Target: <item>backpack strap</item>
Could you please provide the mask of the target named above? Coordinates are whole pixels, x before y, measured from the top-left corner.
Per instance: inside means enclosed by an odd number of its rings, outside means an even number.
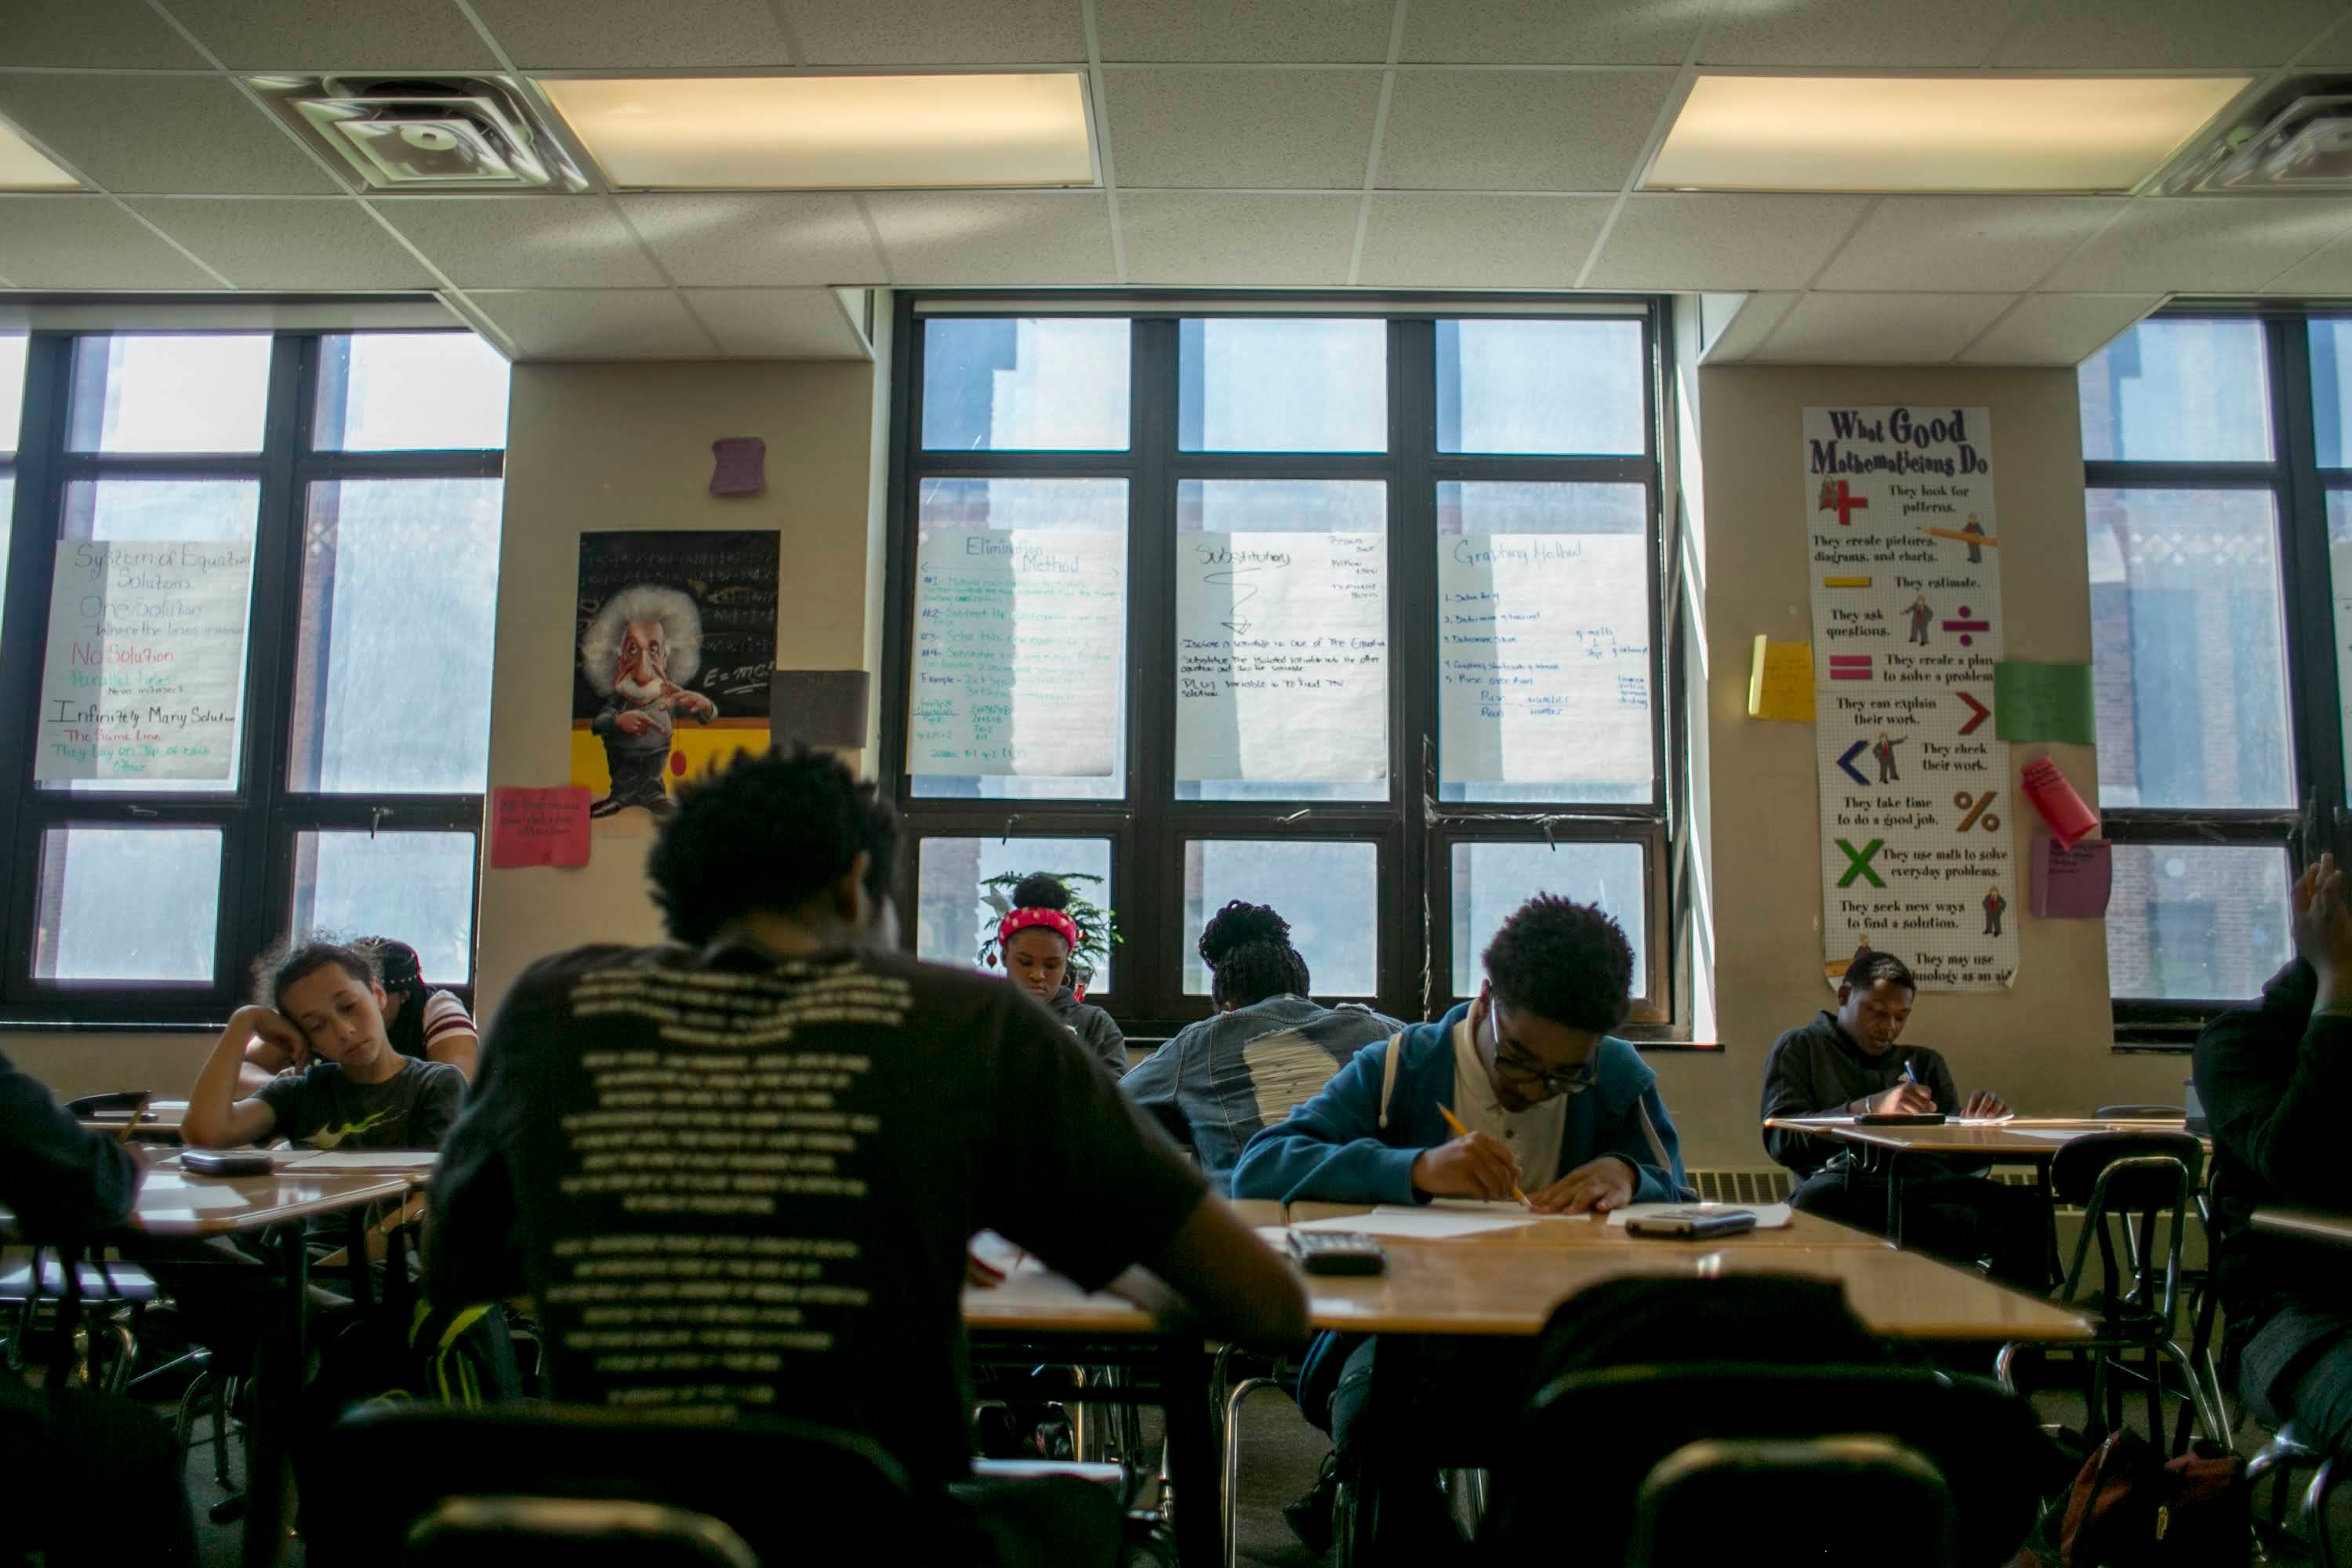
[[[1389,1107],[1393,1092],[1399,1069],[1399,1060],[1403,1035],[1401,1031],[1390,1038],[1384,1062],[1382,1087],[1378,1108],[1378,1125],[1382,1131],[1388,1127]]]

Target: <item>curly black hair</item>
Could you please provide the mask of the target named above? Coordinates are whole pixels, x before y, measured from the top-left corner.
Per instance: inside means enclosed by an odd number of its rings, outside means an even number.
[[[1860,993],[1867,993],[1880,981],[1889,982],[1916,994],[1916,983],[1912,972],[1904,961],[1893,954],[1865,949],[1857,952],[1845,973],[1844,984]]]
[[[1307,995],[1310,986],[1309,968],[1289,940],[1289,925],[1272,908],[1234,900],[1206,921],[1197,945],[1199,955],[1213,973],[1213,1000],[1220,1006],[1242,1007],[1281,994]]]
[[[1618,921],[1597,907],[1554,895],[1538,894],[1507,919],[1483,955],[1496,1000],[1514,1011],[1524,1011],[1568,1027],[1604,1034],[1621,1026],[1630,1012],[1633,951]]]
[[[755,910],[792,913],[847,872],[860,852],[869,857],[864,884],[877,906],[891,882],[897,845],[897,816],[870,782],[860,783],[839,760],[796,743],[792,751],[740,753],[730,763],[677,791],[677,811],[664,826],[647,863],[655,900],[675,941],[699,946],[708,942],[728,923]]]
[[[1066,911],[1072,900],[1070,889],[1060,879],[1048,872],[1034,872],[1023,877],[1013,887],[1009,896],[1014,909],[1034,908]]]
[[[331,966],[338,968],[357,984],[382,984],[383,978],[380,960],[364,942],[341,942],[315,935],[269,950],[256,962],[253,970],[254,998],[260,1005],[281,1011],[285,990],[308,976]]]

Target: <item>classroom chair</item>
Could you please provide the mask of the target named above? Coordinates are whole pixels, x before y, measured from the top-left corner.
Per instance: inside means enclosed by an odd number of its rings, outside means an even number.
[[[160,1298],[154,1279],[135,1265],[95,1255],[85,1258],[79,1247],[35,1246],[25,1264],[0,1273],[0,1309],[12,1310],[16,1324],[5,1339],[5,1365],[12,1371],[22,1370],[27,1347],[44,1331],[49,1336],[49,1377],[56,1384],[69,1381],[121,1394],[131,1382],[145,1310]]]
[[[1901,1519],[1902,1560],[1907,1568],[1959,1568],[1955,1502],[1940,1471],[1915,1449],[1879,1436],[1807,1439],[1702,1439],[1671,1452],[1653,1468],[1637,1495],[1627,1568],[1718,1568],[1728,1557],[1743,1563],[1801,1562],[1809,1568],[1877,1568],[1888,1560],[1887,1537],[1877,1530],[1836,1528],[1834,1521],[1852,1519],[1863,1500],[1873,1519]],[[1726,1553],[1727,1521],[1785,1521],[1790,1533],[1776,1544],[1752,1541],[1740,1552]]]
[[[808,1423],[782,1420],[696,1420],[670,1413],[616,1415],[601,1408],[555,1405],[464,1411],[435,1405],[368,1407],[347,1416],[325,1434],[301,1476],[308,1562],[317,1568],[387,1568],[411,1562],[472,1563],[488,1537],[562,1549],[567,1563],[592,1524],[602,1531],[600,1555],[615,1541],[659,1540],[666,1563],[734,1563],[705,1521],[721,1524],[759,1563],[808,1562],[828,1520],[856,1531],[863,1552],[878,1562],[914,1561],[920,1553],[913,1499],[897,1463],[862,1436]],[[575,1504],[627,1502],[666,1511],[598,1520]],[[689,1540],[719,1557],[680,1557]],[[478,1508],[448,1510],[454,1500],[493,1500]],[[429,1559],[410,1554],[426,1547],[447,1554]],[[528,1547],[500,1561],[528,1561]]]
[[[2333,1546],[2327,1525],[2327,1504],[2334,1489],[2336,1457],[2305,1443],[2293,1422],[2286,1423],[2247,1466],[2246,1479],[2250,1489],[2264,1475],[2277,1470],[2270,1513],[2270,1529],[2273,1538],[2282,1531],[2292,1472],[2303,1467],[2316,1467],[2300,1506],[2300,1522],[2315,1568],[2334,1568]]]
[[[2123,1391],[2117,1378],[2137,1379],[2147,1394],[2150,1440],[2163,1440],[2164,1362],[2178,1366],[2197,1419],[2213,1441],[2227,1446],[2227,1435],[2197,1366],[2173,1336],[2179,1298],[2186,1228],[2201,1182],[2203,1156],[2199,1140],[2183,1132],[2091,1133],[2064,1144],[2052,1162],[2051,1184],[2057,1202],[2082,1205],[2084,1215],[2071,1267],[2053,1300],[2095,1319],[2095,1338],[2083,1343],[2044,1347],[2044,1353],[2085,1356],[2089,1370],[2087,1425],[2094,1442],[2122,1425]],[[1996,1373],[2004,1386],[2015,1392],[2015,1362],[2021,1346],[2011,1342],[1997,1355]],[[2096,1282],[2085,1279],[2095,1242],[2101,1260]],[[2119,1259],[2111,1220],[2126,1233],[2126,1257]],[[2125,1359],[2135,1349],[2146,1358],[2137,1372]],[[2158,1247],[2158,1224],[2166,1226],[2166,1246]]]
[[[409,1531],[403,1561],[406,1568],[509,1568],[537,1550],[560,1552],[566,1568],[760,1568],[760,1560],[736,1531],[711,1516],[656,1504],[573,1499],[467,1497],[446,1500]]]
[[[2011,1563],[2041,1510],[2039,1452],[2048,1447],[2031,1405],[1983,1380],[1874,1364],[1797,1365],[1697,1362],[1563,1373],[1536,1393],[1510,1445],[1515,1460],[1496,1477],[1495,1501],[1479,1544],[1494,1561],[1554,1561],[1572,1538],[1580,1562],[1627,1563],[1638,1539],[1680,1553],[1696,1538],[1662,1517],[1659,1492],[1715,1497],[1759,1486],[1759,1466],[1784,1466],[1808,1495],[1828,1495],[1841,1467],[1865,1465],[1875,1487],[1883,1477],[1895,1499],[1927,1501],[1940,1489],[1948,1502],[1924,1519],[1945,1521],[1940,1540],[1872,1493],[1866,1505],[1850,1489],[1816,1507],[1775,1506],[1746,1517],[1803,1533],[1803,1545],[1818,1554],[1847,1529],[1903,1516],[1901,1559],[1962,1568],[1992,1568]],[[1699,1522],[1713,1525],[1711,1563],[1725,1561],[1726,1511],[1711,1503]],[[1639,1496],[1651,1500],[1650,1535],[1641,1537]],[[1884,1561],[1885,1536],[1868,1536]],[[1733,1554],[1738,1562],[1769,1560],[1752,1552]],[[1699,1562],[1685,1553],[1658,1562]]]

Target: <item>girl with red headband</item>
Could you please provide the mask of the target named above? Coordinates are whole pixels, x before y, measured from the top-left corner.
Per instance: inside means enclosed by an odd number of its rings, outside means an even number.
[[[1072,912],[1073,897],[1067,886],[1056,876],[1040,872],[1023,877],[1011,889],[1010,908],[997,921],[993,939],[982,952],[992,963],[1000,958],[1010,978],[1043,1003],[1116,1078],[1127,1070],[1127,1057],[1123,1035],[1107,1012],[1084,1001],[1084,985],[1092,974],[1079,962],[1100,942],[1100,934],[1083,930]]]

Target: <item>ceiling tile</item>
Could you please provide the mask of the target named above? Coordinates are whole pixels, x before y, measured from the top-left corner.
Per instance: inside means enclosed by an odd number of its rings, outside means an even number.
[[[1373,286],[1568,288],[1573,285],[1615,200],[1607,196],[1532,196],[1430,192],[1380,192],[1372,197],[1358,281]]]
[[[2188,67],[2269,66],[2284,63],[2344,15],[2339,0],[2263,0],[2258,5],[2217,5],[2202,0],[2042,0],[2026,11],[1987,63],[1997,67],[2129,68]]]
[[[0,60],[13,66],[110,68],[206,68],[210,63],[142,0],[10,0],[0,7]]]
[[[303,199],[147,198],[131,200],[131,208],[241,289],[357,290],[435,287],[437,279],[356,203],[340,198]]]
[[[1702,356],[1706,363],[1737,363],[1749,356],[1765,342],[1792,305],[1801,297],[1797,292],[1764,292],[1748,295],[1744,304]]]
[[[897,284],[1022,286],[1112,282],[1116,280],[1105,195],[1097,192],[1062,194],[1002,193],[968,194],[888,192],[864,197],[881,238],[891,278]]]
[[[1958,356],[1961,363],[2074,366],[2084,361],[2133,323],[2163,303],[2163,295],[2041,294],[2029,296]]]
[[[2044,286],[2054,291],[2155,292],[2257,290],[2352,227],[2352,205],[2338,201],[2252,197],[2136,200],[2119,220],[2051,275]]]
[[[1746,356],[1751,362],[1813,363],[1942,363],[1950,361],[2012,302],[2013,295],[1943,293],[1831,293],[1816,291],[1801,297],[1760,348]]]
[[[674,280],[681,285],[711,287],[874,283],[885,280],[880,258],[854,196],[839,194],[722,194],[682,193],[628,195],[619,198],[624,213]]]
[[[474,0],[475,11],[520,68],[621,68],[639,71],[702,67],[764,68],[795,63],[771,8],[759,0]]]
[[[450,0],[371,0],[368,5],[319,4],[317,0],[163,0],[193,34],[233,69],[339,72],[496,68],[497,59]]]
[[[1543,0],[1449,0],[1442,5],[1420,5],[1409,9],[1401,59],[1409,62],[1523,64],[1680,64],[1705,17],[1704,6],[1660,5],[1654,0],[1583,0],[1572,5]]]
[[[111,201],[98,195],[0,195],[0,273],[19,287],[35,289],[218,289],[222,284]]]
[[[119,75],[0,75],[0,110],[93,181],[116,193],[255,195],[337,194],[342,189],[258,108],[217,77]]]
[[[2031,288],[2126,205],[2123,198],[1997,197],[1889,197],[1881,201],[1818,279],[1817,287],[1835,290],[2021,290]]]
[[[1191,0],[1180,5],[1165,0],[1098,0],[1097,30],[1104,60],[1285,61],[1335,63],[1385,61],[1395,6],[1388,0]]]
[[[1957,5],[1953,0],[1725,0],[1699,56],[1702,64],[1826,67],[1965,67],[1977,65],[2003,35],[2028,0],[1982,0]]]
[[[1630,173],[1675,82],[1672,74],[1660,71],[1538,72],[1423,69],[1399,71],[1382,140],[1378,183],[1382,188],[1617,191]]]
[[[781,0],[782,12],[808,64],[899,64],[1077,63],[1086,59],[1082,15],[1076,0]]]
[[[460,288],[510,289],[661,286],[665,280],[632,232],[603,197],[564,196],[390,197],[377,199],[375,208]]]
[[[839,298],[829,288],[803,289],[706,289],[684,290],[688,304],[730,356],[796,359],[871,359],[871,351],[844,311]]]
[[[1345,285],[1361,198],[1358,195],[1140,193],[1122,195],[1119,207],[1131,282],[1188,286],[1242,285]]]
[[[1655,290],[1802,289],[1840,245],[1869,201],[1858,196],[1658,193],[1629,196],[1586,281],[1589,287]]]
[[[705,359],[714,353],[709,337],[688,311],[676,292],[669,290],[587,290],[471,291],[467,298],[513,340],[520,357],[529,359]]]
[[[1174,68],[1119,69],[1105,73],[1112,148],[1119,186],[1360,189],[1365,174],[1381,80],[1381,72]]]

